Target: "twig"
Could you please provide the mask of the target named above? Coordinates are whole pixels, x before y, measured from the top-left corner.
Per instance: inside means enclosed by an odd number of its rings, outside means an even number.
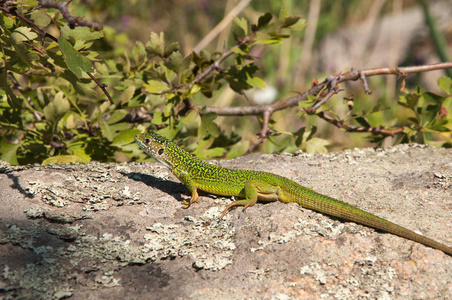
[[[252,1],[250,0],[241,0],[222,20],[222,21],[209,32],[193,49],[194,52],[198,52],[204,48],[233,20],[234,16],[235,17]]]
[[[369,88],[365,75],[363,73],[359,73],[360,80],[362,81],[364,90],[366,94],[370,95],[372,93],[370,89]]]
[[[269,126],[271,116],[272,112],[270,111],[265,111],[263,114],[263,121],[262,130],[258,134],[259,138],[255,141],[245,153],[245,155],[249,154],[260,144],[264,142],[267,137],[272,131]]]
[[[347,124],[346,124],[344,120],[337,120],[325,114],[325,111],[321,111],[316,114],[318,116],[329,123],[339,128],[342,128],[349,132],[369,132],[374,133],[381,134],[385,136],[394,136],[395,134],[403,132],[403,130],[408,127],[406,126],[402,126],[402,127],[390,130],[382,127],[372,127],[358,126],[354,126]]]
[[[302,49],[299,61],[293,73],[293,83],[304,82],[307,72],[311,64],[310,63],[313,51],[314,51],[314,44],[316,32],[318,28],[317,24],[321,10],[321,0],[314,0],[310,1],[307,22],[310,25],[306,28],[301,49]]]
[[[238,43],[238,44],[222,54],[220,58],[214,62],[202,72],[196,76],[194,80],[185,86],[183,86],[189,90],[193,87],[194,83],[195,84],[201,81],[206,78],[209,74],[216,70],[220,70],[220,65],[225,59],[234,54],[233,50],[232,49],[241,47],[242,46],[250,42],[255,38],[255,34],[253,32],[253,34],[247,37]]]
[[[108,85],[102,83],[94,77],[91,73],[87,72],[88,76],[98,85],[107,97],[112,105],[114,102],[109,93],[106,89],[106,88]],[[120,102],[118,105],[118,108],[120,108],[121,104]]]
[[[306,108],[305,111],[309,114],[314,114],[317,109],[328,101],[333,95],[338,93],[339,91],[338,87],[337,86],[337,78],[336,78],[332,76],[327,78],[329,91],[324,98],[316,103],[311,107],[310,108]]]

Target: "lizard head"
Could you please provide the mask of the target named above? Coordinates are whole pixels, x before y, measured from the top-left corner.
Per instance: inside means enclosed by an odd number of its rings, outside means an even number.
[[[184,151],[171,141],[163,137],[156,133],[150,132],[152,133],[147,133],[139,134],[135,136],[135,141],[139,146],[145,152],[159,162],[166,166],[170,169],[174,169],[177,165],[177,160],[174,156],[178,156],[180,151]]]

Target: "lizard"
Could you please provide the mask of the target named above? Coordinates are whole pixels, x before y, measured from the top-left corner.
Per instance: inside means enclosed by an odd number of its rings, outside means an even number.
[[[350,221],[402,237],[442,251],[452,257],[452,248],[387,220],[379,217],[349,204],[322,194],[301,185],[287,178],[269,172],[226,168],[210,164],[192,155],[173,142],[152,131],[151,133],[142,133],[135,136],[135,141],[144,152],[170,169],[173,174],[184,184],[191,193],[191,197],[189,201],[184,200],[187,209],[192,203],[198,202],[198,189],[214,194],[224,196],[231,196],[243,198],[230,203],[221,214],[220,219],[234,206],[244,206],[244,210],[256,204],[258,200],[266,202],[277,201],[285,203],[295,202],[305,208],[338,218]]]

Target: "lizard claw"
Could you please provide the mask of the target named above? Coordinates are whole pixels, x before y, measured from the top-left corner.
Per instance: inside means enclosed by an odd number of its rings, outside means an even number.
[[[191,201],[183,200],[184,204],[185,204],[183,208],[186,209],[188,209],[190,207],[191,203]]]

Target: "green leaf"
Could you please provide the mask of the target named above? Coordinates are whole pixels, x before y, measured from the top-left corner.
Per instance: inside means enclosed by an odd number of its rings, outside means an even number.
[[[281,43],[282,39],[282,37],[278,37],[273,35],[268,34],[267,32],[259,31],[258,33],[257,31],[256,38],[254,44],[262,45],[271,44],[277,44]]]
[[[121,150],[123,154],[125,154],[128,158],[133,159],[137,159],[135,158],[140,157],[140,161],[144,159],[149,161],[150,157],[143,152],[138,146],[136,143],[131,143],[133,144],[130,144],[122,146],[120,150]]]
[[[14,47],[15,53],[19,58],[20,58],[23,63],[30,68],[35,68],[30,60],[30,58],[28,55],[28,50],[27,46],[23,43],[22,42],[16,43],[13,39],[12,42]]]
[[[285,18],[289,16],[289,12],[288,12],[287,8],[284,7],[282,8],[281,9],[278,16],[278,20],[280,20],[280,21],[285,19]]]
[[[150,35],[150,41],[147,42],[146,46],[146,50],[148,53],[162,57],[164,56],[164,34],[162,31],[159,36],[157,33],[153,32]]]
[[[290,17],[286,17],[280,24],[281,28],[287,28],[292,26],[296,24],[300,19],[300,17],[294,16],[288,16]]]
[[[215,113],[206,113],[208,114],[201,115],[201,125],[198,131],[198,136],[202,138],[203,138],[207,136],[217,137],[219,136],[219,132],[217,124],[216,123],[212,121],[218,117]]]
[[[430,124],[434,122],[438,115],[441,109],[441,105],[428,105],[425,110],[423,118],[424,124]]]
[[[193,57],[192,55],[189,55],[185,57],[182,61],[181,65],[182,71],[189,69],[190,65],[192,61]]]
[[[243,56],[247,55],[247,53],[248,52],[244,51],[237,46],[233,46],[235,47],[231,48],[231,51],[235,53]]]
[[[291,30],[295,31],[299,31],[304,29],[310,25],[308,24],[307,24],[305,19],[299,19],[296,23],[288,27]]]
[[[86,27],[78,26],[71,30],[67,24],[62,28],[63,34],[63,35],[69,38],[73,38],[74,41],[87,41],[99,39],[104,37],[103,31],[99,31],[93,30],[88,27]]]
[[[260,17],[259,16],[257,27],[258,29],[262,29],[264,27],[268,25],[273,17],[272,13],[268,12],[267,13]]]
[[[262,89],[267,87],[267,85],[264,80],[258,77],[249,77],[249,75],[247,81],[246,79],[246,83],[247,83],[251,86],[258,89]]]
[[[449,95],[452,95],[452,78],[448,77],[439,77],[437,81],[439,87],[445,92]]]
[[[164,108],[163,111],[163,113],[165,117],[169,117],[173,115],[174,111],[174,104],[172,103],[167,103]]]
[[[12,17],[14,16],[8,17],[5,16],[2,21],[3,22],[2,26],[6,26],[4,27],[9,30],[13,28],[15,26],[15,22],[16,18]]]
[[[136,89],[134,86],[129,86],[129,87],[125,89],[121,95],[120,99],[120,103],[123,105],[129,102],[132,98],[135,92],[135,88]]]
[[[91,62],[86,58],[78,53],[66,39],[60,34],[59,41],[59,45],[62,52],[65,58],[68,68],[79,78],[83,76],[83,72],[92,72],[93,70]]]
[[[234,144],[231,148],[229,152],[228,150],[227,156],[227,159],[231,159],[244,155],[245,153],[248,149],[250,145],[249,141],[245,141]]]
[[[145,61],[146,57],[146,53],[144,45],[140,42],[136,42],[135,46],[132,52],[132,54],[135,60],[135,62],[137,66],[141,66]]]
[[[428,126],[428,129],[437,131],[438,132],[451,132],[452,130],[447,127],[446,126],[448,122],[449,121],[445,118],[440,118],[442,119],[436,119],[432,124]]]
[[[164,117],[163,113],[159,112],[155,112],[151,121],[152,124],[159,125],[165,124],[167,119],[168,118]]]
[[[178,74],[183,70],[181,67],[183,58],[180,52],[174,52],[169,56],[167,61],[163,64],[166,66],[171,70]]]
[[[197,93],[201,90],[201,86],[197,84],[195,84],[190,88],[189,93],[191,95],[195,95]]]
[[[0,142],[0,160],[3,160],[13,165],[17,165],[19,164],[17,158],[17,151],[20,146],[20,144],[12,144],[8,143],[3,137]]]
[[[134,136],[141,132],[140,130],[136,129],[126,129],[128,130],[121,131],[116,137],[113,141],[112,144],[114,146],[120,146],[132,143],[133,141],[134,143]]]
[[[107,140],[111,142],[119,135],[121,131],[128,129],[129,125],[130,124],[124,122],[116,124],[110,125],[105,122],[100,122],[101,132],[102,130],[102,136],[106,138]]]
[[[197,130],[199,127],[201,123],[201,118],[199,114],[196,110],[190,110],[185,116],[181,117],[181,121],[186,129],[189,130]]]
[[[232,89],[240,94],[244,90],[251,88],[251,86],[245,81],[250,77],[257,71],[257,67],[253,64],[248,65],[244,66],[240,69],[237,68],[237,66],[231,66],[225,73],[225,78],[229,84]]]
[[[355,119],[361,126],[366,127],[372,127],[371,124],[369,124],[368,120],[363,117],[358,117]]]
[[[33,21],[38,27],[43,28],[47,27],[50,23],[51,22],[51,18],[45,13],[42,11],[38,10],[34,10],[30,15],[30,16]]]
[[[370,113],[370,114],[373,113],[379,112],[391,109],[391,107],[389,106],[383,106],[385,105],[381,103],[377,103],[372,109]]]
[[[245,36],[246,34],[247,36],[248,28],[248,23],[246,19],[244,18],[234,18],[234,22],[243,30]]]
[[[180,48],[179,43],[175,42],[173,42],[166,47],[164,52],[164,56],[167,57],[173,53],[174,52],[179,51]]]
[[[53,103],[54,103],[55,112],[57,116],[62,117],[70,108],[70,104],[63,92],[58,92],[55,96]]]
[[[199,53],[193,52],[193,61],[197,66],[201,68],[206,65],[209,65],[212,61],[212,55],[208,52],[204,50],[201,50]]]
[[[11,34],[11,40],[12,38],[14,44],[20,43],[25,41],[29,41],[33,40],[39,36],[34,32],[33,32],[31,28],[27,27],[17,27]]]
[[[160,81],[154,80],[148,80],[148,83],[144,84],[145,89],[150,93],[155,94],[160,94],[165,91],[169,89],[169,87],[164,83]]]
[[[84,141],[78,141],[80,142],[73,143],[68,146],[69,150],[72,154],[73,155],[79,157],[81,163],[88,163],[91,161],[91,157],[90,156],[86,154],[86,145]]]
[[[308,140],[314,137],[314,136],[317,131],[317,126],[312,126],[310,131],[308,133],[308,137],[305,139]]]
[[[110,117],[106,122],[111,125],[124,119],[124,118],[127,114],[128,113],[127,110],[123,109],[118,109],[120,110],[115,110]]]
[[[22,101],[18,99],[12,90],[7,80],[7,68],[1,68],[0,79],[0,86],[2,86],[7,96],[7,102],[10,108],[16,109],[21,107],[22,105]]]
[[[155,103],[159,103],[164,102],[164,99],[158,95],[140,93],[140,94],[134,97],[127,103],[127,107],[130,108],[136,108],[143,107],[148,100],[151,104]]]
[[[417,107],[420,96],[421,95],[415,94],[407,94],[404,98],[406,101],[406,107],[412,109],[413,111]]]
[[[212,138],[204,139],[200,140],[197,145],[195,150],[194,151],[195,153],[199,153],[207,150],[213,143],[215,139],[211,137]],[[193,144],[189,141],[190,142],[189,145],[190,146]],[[190,147],[185,147],[186,149]]]
[[[226,151],[226,149],[218,147],[214,148],[211,148],[197,153],[196,156],[200,159],[208,159],[216,157],[221,157],[225,155]]]
[[[303,150],[307,152],[308,153],[320,153],[324,154],[329,152],[325,146],[329,145],[329,142],[326,140],[314,137],[315,138],[310,139],[303,144]]]
[[[408,118],[409,121],[416,125],[419,125],[420,123],[418,119],[413,117]]]
[[[305,140],[304,138],[306,130],[306,127],[301,127],[301,128],[294,133],[293,133],[295,145],[297,148],[301,148],[300,147]]]
[[[60,156],[56,156],[50,157],[46,159],[42,162],[42,165],[53,164],[60,164],[79,163],[84,163],[84,160],[78,156],[72,155],[58,155]]]
[[[60,91],[55,95],[54,100],[44,107],[43,112],[44,115],[47,121],[52,122],[56,122],[61,119],[70,108],[70,104],[66,97],[65,99],[64,93]]]
[[[159,130],[157,133],[169,139],[169,140],[173,140],[180,131],[181,130],[174,127],[170,126],[168,126],[164,128]]]
[[[442,105],[442,104],[446,98],[436,94],[430,92],[427,92],[423,93],[423,96],[426,101],[430,103]]]

